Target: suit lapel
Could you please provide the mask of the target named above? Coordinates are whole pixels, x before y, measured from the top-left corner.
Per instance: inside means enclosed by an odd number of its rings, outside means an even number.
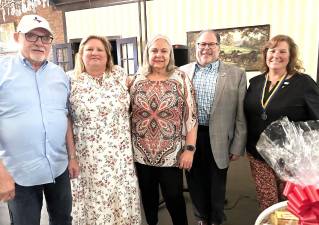
[[[192,80],[194,76],[195,71],[195,67],[196,63],[195,62],[191,64],[190,67],[190,73],[189,73],[191,77],[188,78],[191,80]]]
[[[220,61],[219,69],[218,74],[219,72],[217,80],[216,87],[215,95],[213,105],[212,105],[210,114],[213,115],[214,112],[217,104],[222,95],[224,87],[227,79],[227,75],[226,68],[225,68],[223,63]]]

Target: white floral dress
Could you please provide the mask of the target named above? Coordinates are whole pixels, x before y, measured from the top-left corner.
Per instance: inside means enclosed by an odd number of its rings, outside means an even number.
[[[70,110],[73,121],[73,127],[77,154],[81,170],[79,178],[72,181],[73,207],[73,225],[128,225],[141,224],[139,190],[134,165],[131,143],[129,120],[129,111],[130,97],[125,83],[127,77],[122,68],[115,66],[109,74],[104,74],[102,80],[99,82],[86,73],[82,74],[77,78],[71,76]]]

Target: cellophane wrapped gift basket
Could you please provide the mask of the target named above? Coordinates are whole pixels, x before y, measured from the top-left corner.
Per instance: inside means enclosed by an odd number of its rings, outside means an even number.
[[[274,170],[280,178],[286,182],[284,193],[288,200],[287,202],[278,203],[280,207],[276,210],[272,212],[271,218],[262,218],[264,222],[258,222],[260,224],[270,224],[278,222],[276,225],[287,225],[291,224],[308,225],[319,225],[319,121],[293,122],[289,121],[287,116],[270,124],[261,135],[257,145],[257,149],[262,156],[266,161]],[[281,223],[275,214],[279,211],[284,211],[286,210],[290,211],[294,216],[288,214],[287,219],[283,219]]]

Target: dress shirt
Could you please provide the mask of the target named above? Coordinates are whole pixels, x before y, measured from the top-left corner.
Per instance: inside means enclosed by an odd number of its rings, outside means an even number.
[[[214,101],[216,86],[218,75],[219,61],[216,61],[209,64],[205,67],[202,67],[197,64],[195,66],[195,71],[193,79],[193,83],[195,90],[196,94],[196,98],[198,106],[198,113],[199,125],[208,126],[209,122],[211,107]]]
[[[68,162],[65,139],[66,137],[68,108],[67,103],[70,88],[68,79],[63,70],[55,64],[46,61],[37,71],[33,70],[30,64],[22,55],[18,54],[15,56],[0,58],[0,158],[11,175],[17,184],[24,186],[31,186],[54,182],[54,179],[60,175],[66,170]]]

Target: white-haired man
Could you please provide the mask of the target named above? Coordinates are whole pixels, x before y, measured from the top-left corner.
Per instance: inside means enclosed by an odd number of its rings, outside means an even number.
[[[80,171],[75,156],[74,148],[66,149],[66,132],[68,128],[68,112],[67,101],[69,93],[69,81],[63,70],[55,64],[47,61],[50,51],[53,38],[51,29],[47,20],[37,15],[25,15],[20,21],[14,34],[14,38],[19,46],[19,53],[15,56],[11,56],[0,59],[0,88],[1,92],[0,99],[0,201],[7,201],[12,225],[39,225],[43,198],[45,196],[50,221],[50,225],[71,225],[71,202],[70,177],[76,177]]]

